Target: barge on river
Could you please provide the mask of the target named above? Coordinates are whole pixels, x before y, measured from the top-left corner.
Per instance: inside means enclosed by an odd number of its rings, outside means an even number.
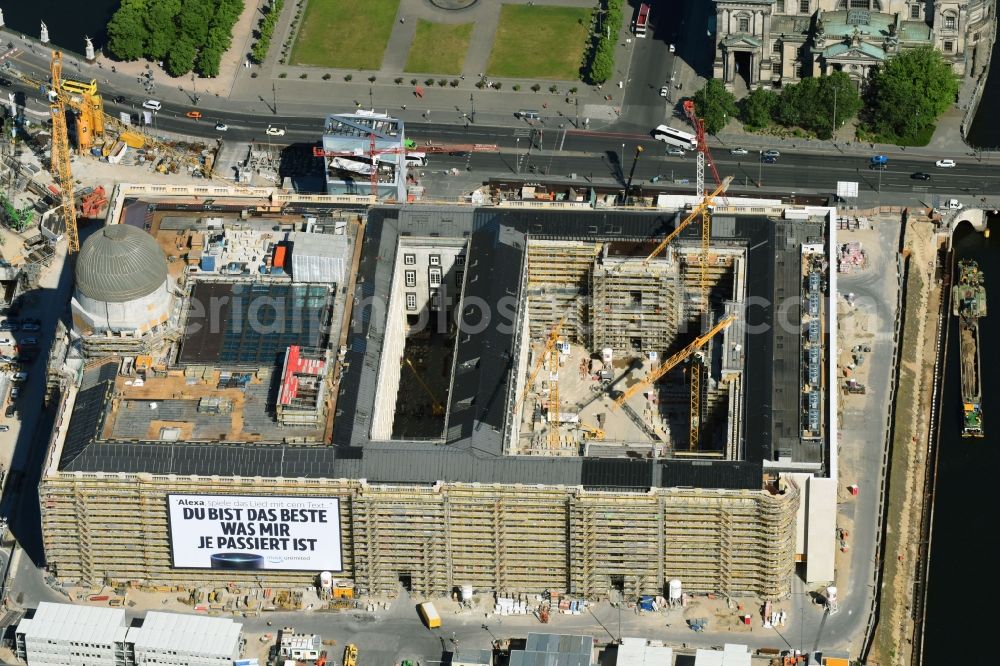
[[[981,347],[979,319],[986,315],[986,292],[983,275],[976,261],[962,260],[959,263],[959,276],[952,293],[952,312],[959,320],[960,365],[962,410],[962,437],[984,437],[982,408]]]

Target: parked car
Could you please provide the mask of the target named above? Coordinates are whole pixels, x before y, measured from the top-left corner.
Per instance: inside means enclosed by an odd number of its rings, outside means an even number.
[[[949,199],[946,203],[944,207],[951,210],[960,210],[965,206],[956,199]]]
[[[9,426],[5,425],[0,425],[0,432],[8,432],[9,430]]]
[[[941,159],[935,163],[937,167],[942,168],[952,168],[957,166],[956,162],[951,159]]]
[[[931,175],[927,173],[923,172],[916,172],[911,175],[911,178],[917,180],[926,181],[931,179]]]
[[[21,326],[22,330],[28,332],[36,332],[41,330],[40,323],[33,321],[26,321]]]
[[[25,382],[28,378],[28,373],[24,371],[17,371],[12,376],[12,381],[17,382]]]
[[[666,153],[667,155],[683,157],[686,153],[682,148],[676,147],[672,147],[667,149]]]
[[[38,344],[38,338],[29,336],[22,338],[19,342],[18,348],[22,349],[26,347],[34,346]]]
[[[20,393],[20,387],[18,386],[14,386],[11,390],[10,395],[11,399],[16,399],[19,397]]]
[[[11,320],[5,320],[0,323],[0,331],[11,331],[11,332],[19,330],[20,326],[18,322]]]
[[[670,97],[669,96],[669,86],[664,85],[666,86],[662,86],[659,90],[659,95],[664,98]]]
[[[5,413],[5,417],[9,418],[15,415],[17,411],[17,407],[12,404],[7,407]]]
[[[671,53],[675,53],[676,49],[675,44],[671,43],[670,45],[669,43],[669,52]]]
[[[766,157],[771,157],[776,158],[780,157],[780,151],[773,149],[769,149],[762,152],[762,155]]]
[[[268,126],[266,130],[266,134],[272,136],[285,136],[285,129],[272,126]]]
[[[737,147],[730,150],[730,155],[748,155],[748,150],[741,147]]]

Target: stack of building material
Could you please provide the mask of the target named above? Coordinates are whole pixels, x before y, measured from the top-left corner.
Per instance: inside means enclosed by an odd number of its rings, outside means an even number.
[[[862,270],[866,267],[867,258],[860,242],[854,241],[840,245],[838,255],[838,270],[842,273],[847,273]]]
[[[527,603],[513,598],[498,597],[495,604],[494,613],[502,616],[511,615],[525,615],[529,613]]]

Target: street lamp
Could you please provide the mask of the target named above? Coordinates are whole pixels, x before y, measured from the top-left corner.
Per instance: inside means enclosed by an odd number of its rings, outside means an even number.
[[[763,150],[759,151],[758,168],[758,173],[757,186],[758,188],[762,187],[762,174],[763,154]]]
[[[373,99],[373,90],[371,85],[369,88],[370,107],[373,111],[374,108]]]
[[[470,118],[471,122],[475,123],[475,115],[474,98],[474,94],[470,92],[470,101],[471,109]]]

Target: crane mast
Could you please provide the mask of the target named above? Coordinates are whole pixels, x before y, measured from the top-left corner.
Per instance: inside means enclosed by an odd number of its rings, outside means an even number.
[[[644,378],[623,392],[615,402],[616,407],[621,407],[625,402],[648,386],[652,385],[668,372],[701,348],[716,334],[731,325],[735,320],[735,316],[729,315],[721,320],[706,333],[698,337],[684,348],[669,358],[657,369],[652,371]]]
[[[62,52],[53,50],[50,67],[52,94],[49,108],[53,125],[51,156],[51,170],[59,183],[61,204],[68,245],[68,254],[73,255],[79,251],[79,241],[75,205],[73,194],[73,180],[70,163],[70,154],[64,95],[62,88]]]

